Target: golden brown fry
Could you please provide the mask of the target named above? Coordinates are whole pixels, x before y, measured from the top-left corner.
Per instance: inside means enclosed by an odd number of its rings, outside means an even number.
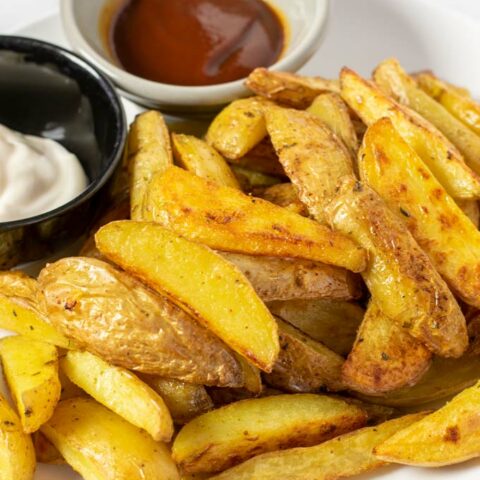
[[[310,113],[316,116],[330,128],[344,144],[349,150],[351,154],[355,157],[359,146],[356,130],[350,116],[349,109],[339,94],[332,92],[328,92],[318,95],[307,110]]]
[[[172,230],[176,233],[192,241],[199,242],[219,250],[260,255],[301,258],[343,267],[353,271],[361,271],[365,266],[365,252],[343,234],[336,233],[312,220],[305,218],[258,198],[250,197],[234,189],[223,187],[203,179],[176,167],[172,167],[164,174],[155,177],[150,186],[147,200],[148,218]]]
[[[415,76],[419,87],[441,104],[445,108],[456,118],[473,131],[475,134],[480,135],[480,104],[472,99],[468,91],[459,88],[441,80],[430,72],[423,72]]]
[[[368,306],[365,316],[358,332],[354,346],[342,368],[342,379],[350,389],[366,394],[377,395],[406,386],[414,385],[429,368],[431,360],[431,353],[425,346],[411,336],[401,327],[385,316],[373,298]]]
[[[377,458],[390,462],[412,465],[436,467],[458,463],[480,456],[480,413],[478,408],[480,401],[480,382],[475,385],[463,391],[442,408],[420,420],[404,428],[375,448],[374,453]]]
[[[348,477],[374,470],[387,463],[373,456],[374,448],[400,430],[421,419],[425,414],[418,413],[391,420],[376,426],[364,428],[348,433],[316,446],[305,448],[294,448],[282,451],[268,453],[255,457],[210,479],[212,480],[276,480],[280,479],[297,480],[331,480]]]
[[[335,194],[339,179],[344,176],[353,175],[353,166],[351,157],[345,146],[325,124],[314,115],[309,113],[275,106],[266,108],[265,115],[268,132],[282,164],[288,176],[296,187],[300,200],[306,205],[311,217],[320,222],[325,222],[324,209]]]
[[[239,183],[224,158],[213,148],[205,142],[193,136],[178,134],[172,134],[172,143],[175,159],[180,166],[193,173],[214,182],[230,187],[240,189]]]
[[[147,434],[91,399],[85,398],[77,398],[64,401],[59,404],[53,417],[40,430],[60,452],[67,462],[86,480],[112,479],[119,480],[179,480],[179,475],[167,447],[163,444],[155,441]]]
[[[213,120],[206,134],[206,141],[220,153],[225,158],[231,160],[240,159],[264,138],[267,134],[264,116],[264,109],[268,102],[262,98],[256,97],[250,97],[243,99],[235,100],[222,110]]]
[[[232,163],[254,171],[283,178],[286,176],[284,169],[280,163],[277,155],[269,137],[265,137],[264,139],[242,157],[238,159],[232,160]]]
[[[273,257],[253,256],[235,253],[217,252],[224,258],[235,265],[247,278],[263,301],[298,299],[314,299],[323,298],[341,300],[352,300],[360,297],[362,292],[361,286],[358,281],[358,277],[346,270],[324,264],[302,260]]]
[[[364,310],[357,304],[341,301],[336,301],[321,299],[315,300],[294,300],[269,302],[267,305],[271,312],[294,326],[313,339],[324,344],[339,355],[346,356],[350,351],[354,342],[357,330],[364,316]]]
[[[438,355],[458,357],[465,351],[468,343],[465,320],[455,299],[427,256],[419,247],[396,213],[392,212],[377,194],[368,186],[351,178],[346,178],[341,187],[337,197],[328,208],[328,214],[332,226],[342,232],[349,235],[367,249],[370,257],[369,266],[362,275],[372,295],[383,312],[400,326]]]
[[[41,271],[39,281],[52,323],[69,337],[77,339],[79,346],[115,365],[130,369],[208,385],[241,386],[244,380],[240,368],[231,351],[218,339],[165,297],[152,291],[135,279],[111,265],[95,259],[72,257],[50,264]]]
[[[364,425],[366,421],[366,414],[360,408],[326,396],[307,394],[295,394],[243,400],[212,411],[198,417],[182,428],[173,444],[173,458],[184,471],[193,473],[202,472],[218,472],[260,453],[296,446],[307,446],[315,444]]]
[[[416,85],[415,81],[404,71],[396,59],[390,59],[381,63],[374,72],[374,79],[383,91],[401,103],[411,108],[437,128],[454,145],[458,148],[468,166],[479,175],[480,171],[480,137],[473,132],[447,110]]]
[[[267,188],[259,196],[259,197],[293,212],[304,216],[308,216],[308,211],[305,205],[299,198],[295,186],[291,183],[281,183]]]
[[[419,244],[429,256],[436,269],[443,277],[455,293],[468,304],[480,307],[480,233],[433,176],[421,160],[396,131],[389,119],[382,119],[369,128],[365,136],[359,162],[361,177],[378,192],[392,210],[397,212]]]
[[[143,204],[146,189],[153,175],[158,172],[162,172],[173,164],[172,154],[168,129],[160,112],[156,111],[148,111],[137,116],[130,129],[127,148],[128,156],[128,169],[130,177],[130,188],[131,218],[139,220],[142,218]]]
[[[338,83],[334,80],[329,80],[319,77],[307,77],[285,72],[279,72],[268,70],[265,68],[256,68],[249,76],[245,83],[247,87],[255,93],[274,101],[291,107],[303,109],[308,107],[317,96],[322,93],[331,91],[335,92],[339,91]]]
[[[341,73],[342,96],[349,105],[362,119],[369,126],[381,118],[386,117],[390,118],[396,129],[409,145],[415,150],[439,181],[453,197],[471,199],[480,197],[480,178],[465,163],[459,151],[431,124],[409,108],[399,104],[381,92],[377,86],[361,77],[350,69],[344,68]]]
[[[50,324],[47,316],[39,302],[37,281],[20,272],[7,271],[5,272],[0,272],[0,328],[6,329],[31,338],[35,340],[42,341],[65,348],[69,348],[72,342],[65,337]]]
[[[101,252],[124,269],[131,272],[155,290],[166,293],[171,299],[189,312],[203,325],[213,332],[234,350],[264,371],[271,371],[279,351],[277,326],[270,313],[241,272],[221,257],[204,246],[185,240],[157,224],[128,221],[112,222],[98,231],[96,238],[97,246]],[[191,343],[200,343],[199,339],[193,339]]]
[[[0,446],[0,480],[33,480],[36,465],[34,448],[30,436],[24,433],[20,420],[16,414],[11,408],[6,400],[0,394]]]
[[[58,357],[56,347],[52,345],[27,338],[23,336],[4,337],[0,342],[0,356],[6,381],[19,414],[23,430],[27,433],[35,432],[44,423],[50,418],[60,397],[61,391],[61,386],[58,375]]]
[[[292,392],[316,392],[323,388],[333,391],[345,390],[345,385],[341,379],[341,369],[344,362],[343,358],[322,344],[308,337],[289,323],[277,318],[279,328],[280,344],[281,350],[278,358],[271,373],[263,375],[265,382],[273,387]]]
[[[142,375],[142,379],[154,390],[162,397],[170,412],[175,423],[180,424],[184,424],[201,414],[205,413],[213,408],[213,403],[204,386],[186,383],[178,380],[148,375]]]

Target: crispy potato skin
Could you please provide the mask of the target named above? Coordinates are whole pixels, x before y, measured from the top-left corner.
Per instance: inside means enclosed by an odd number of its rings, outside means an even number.
[[[343,234],[336,233],[312,220],[305,218],[258,198],[254,198],[230,188],[220,186],[173,166],[164,174],[155,177],[150,186],[147,202],[147,219],[158,223],[191,241],[199,242],[219,250],[260,255],[301,258],[343,267],[353,271],[361,271],[366,264],[365,252]]]
[[[342,435],[331,440],[308,448],[296,448],[263,454],[253,458],[216,476],[210,480],[277,480],[281,478],[292,480],[330,480],[352,476],[373,470],[387,464],[373,455],[374,448],[400,430],[423,418],[424,414],[418,413],[394,419],[373,427],[367,427]]]
[[[224,258],[236,266],[247,278],[263,301],[298,299],[316,299],[321,298],[341,300],[351,300],[361,297],[362,290],[357,277],[346,270],[320,263],[294,259],[246,255],[226,252],[217,252]]]
[[[5,377],[21,420],[23,430],[27,433],[35,432],[51,417],[60,398],[61,386],[58,375],[58,356],[56,347],[52,345],[27,338],[23,336],[4,337],[0,342],[0,356]]]
[[[371,300],[362,323],[358,332],[354,346],[342,368],[342,379],[350,389],[366,394],[377,395],[390,391],[415,384],[428,369],[431,361],[431,352],[418,341],[411,336],[401,327],[385,315],[376,304],[375,300]]]
[[[173,444],[173,458],[182,469],[188,473],[207,472],[218,472],[260,453],[297,446],[307,446],[316,444],[365,424],[367,417],[364,411],[358,407],[330,397],[308,394],[278,395],[270,397],[243,400],[212,411],[198,417],[182,428]]]
[[[273,314],[291,324],[316,341],[322,343],[339,355],[347,356],[353,346],[357,330],[364,316],[364,309],[355,303],[325,299],[306,300],[297,299],[293,300],[268,302],[267,306]]]
[[[380,459],[391,462],[412,465],[436,467],[458,463],[480,456],[480,414],[478,406],[480,401],[480,382],[475,385],[463,391],[443,407],[400,431],[375,448],[374,453]]]
[[[86,480],[181,480],[167,448],[164,444],[154,441],[149,435],[89,398],[76,398],[60,402],[53,417],[40,430],[60,452],[67,462]]]
[[[130,190],[131,218],[139,220],[142,218],[144,197],[147,187],[155,173],[163,171],[173,164],[173,160],[168,129],[160,112],[154,111],[148,111],[137,116],[130,129],[127,150],[128,158],[127,162],[130,181]]]
[[[412,110],[387,96],[374,84],[364,79],[348,68],[343,68],[341,74],[341,96],[369,127],[382,117],[390,118],[396,129],[405,140],[417,153],[448,192],[455,198],[480,198],[480,177],[466,165],[462,156],[455,146],[451,144],[443,134],[437,130],[434,126]]]
[[[38,294],[38,288],[37,281],[21,272],[15,271],[0,272],[0,327],[29,337],[35,340],[44,341],[60,347],[67,348],[72,347],[71,342],[52,326],[49,321]]]
[[[277,318],[279,328],[280,346],[281,350],[278,358],[271,373],[263,375],[265,382],[275,388],[279,388],[285,391],[300,393],[318,392],[321,388],[326,388],[331,391],[338,391],[346,388],[341,378],[341,371],[344,359],[321,343],[313,340],[287,322]]]
[[[422,90],[432,97],[451,113],[456,118],[478,135],[480,135],[480,105],[472,99],[468,91],[466,91],[441,80],[430,72],[423,72],[415,76],[417,83]]]
[[[432,351],[442,356],[459,357],[466,350],[468,343],[465,320],[459,306],[443,280],[434,268],[427,256],[420,248],[397,214],[391,211],[378,195],[368,186],[347,177],[340,188],[337,198],[329,205],[327,213],[332,227],[350,236],[367,249],[370,257],[369,266],[362,275],[372,295],[383,312],[407,332],[423,343]]]
[[[212,147],[202,140],[190,135],[178,134],[173,133],[172,136],[172,143],[174,156],[177,164],[189,171],[199,176],[226,186],[233,188],[240,189],[239,183],[224,158]]]
[[[344,176],[353,175],[352,159],[346,147],[324,123],[314,115],[307,112],[273,106],[266,108],[265,114],[268,131],[281,163],[292,182],[296,187],[300,200],[306,205],[311,217],[320,222],[325,223],[324,211],[326,206],[334,196],[339,179]]]
[[[292,183],[279,183],[281,184],[274,185],[267,188],[262,193],[258,195],[261,198],[281,207],[303,216],[309,216],[308,211],[305,205],[299,198],[296,188]]]
[[[277,326],[269,311],[256,294],[252,286],[238,269],[206,247],[181,238],[157,224],[128,221],[112,223],[100,229],[96,236],[97,248],[111,260],[132,273],[156,290],[167,294],[171,299],[193,315],[198,321],[218,336],[235,351],[246,358],[257,367],[265,371],[270,371],[278,355],[279,350]],[[199,338],[190,340],[191,343],[199,343]]]
[[[319,77],[306,77],[286,72],[280,72],[270,71],[265,68],[256,68],[249,76],[245,83],[248,88],[258,95],[287,106],[302,109],[307,108],[320,93],[332,91],[337,92],[340,90],[337,82]]]
[[[216,116],[210,125],[206,135],[206,142],[213,147],[225,158],[233,161],[242,157],[259,143],[267,135],[264,116],[264,108],[269,102],[262,98],[256,97],[251,97],[233,101]]]
[[[110,365],[99,357],[85,351],[70,351],[61,359],[61,368],[71,381],[82,388],[88,394],[111,410],[137,427],[142,428],[150,434],[154,440],[168,442],[172,439],[173,432],[173,422],[168,409],[163,400],[158,394],[131,372],[122,368]],[[134,404],[130,399],[135,399]]]
[[[374,188],[392,210],[397,212],[418,243],[429,256],[436,269],[443,277],[455,293],[465,302],[480,308],[480,232],[442,187],[422,161],[395,130],[389,119],[383,119],[370,127],[365,136],[359,162],[361,178]]]
[[[480,170],[480,137],[473,132],[439,103],[418,87],[416,83],[402,68],[396,59],[388,59],[379,64],[373,75],[374,80],[385,93],[392,96],[401,103],[411,108],[432,124],[454,145],[458,148],[468,166],[478,174]]]
[[[349,150],[352,156],[356,156],[359,146],[356,130],[350,116],[349,109],[339,94],[331,91],[318,95],[307,110],[308,112],[316,116],[330,128],[344,144]]]
[[[225,345],[188,315],[165,297],[154,292],[129,275],[102,261],[80,257],[64,258],[44,268],[39,277],[39,282],[52,323],[68,337],[76,339],[79,346],[118,366],[147,373],[156,374],[208,385],[241,386],[243,382],[240,368],[232,353]]]
[[[32,442],[31,437],[24,432],[19,418],[9,405],[5,398],[0,395],[0,444],[3,446],[0,449],[0,480],[33,480],[34,473],[36,465],[35,453]]]

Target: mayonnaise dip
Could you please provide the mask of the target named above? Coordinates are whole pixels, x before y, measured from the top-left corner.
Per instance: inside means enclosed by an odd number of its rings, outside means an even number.
[[[88,184],[88,179],[77,157],[71,153],[56,141],[44,138],[20,134],[0,124],[0,222],[4,222],[23,219],[47,212],[67,203],[85,190]]]

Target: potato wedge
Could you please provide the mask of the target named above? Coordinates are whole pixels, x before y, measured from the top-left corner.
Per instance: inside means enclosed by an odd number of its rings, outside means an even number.
[[[458,148],[468,166],[476,173],[480,174],[480,137],[473,132],[447,110],[416,85],[415,81],[404,71],[396,59],[388,59],[377,66],[373,76],[374,80],[386,94],[390,95],[402,104],[410,107],[433,125],[454,145]]]
[[[372,295],[383,312],[400,326],[434,352],[442,356],[458,357],[466,350],[468,343],[465,320],[455,299],[443,280],[434,268],[426,254],[422,251],[402,222],[399,215],[391,211],[378,195],[368,186],[351,178],[346,178],[342,184],[337,197],[328,208],[327,214],[333,227],[350,236],[368,250],[370,257],[369,266],[362,275]]]
[[[307,108],[320,93],[332,91],[337,93],[339,90],[338,83],[334,80],[329,80],[319,77],[306,77],[287,72],[280,72],[268,70],[265,68],[256,68],[248,77],[245,83],[248,88],[258,95],[288,106],[302,109]]]
[[[148,375],[142,375],[142,379],[155,391],[161,396],[168,408],[175,423],[178,424],[184,424],[196,417],[212,409],[214,405],[204,386],[186,383],[178,380]]]
[[[308,216],[308,211],[305,205],[299,198],[296,188],[292,183],[281,183],[267,188],[259,196],[259,197],[293,212],[303,216]]]
[[[478,294],[480,287],[480,232],[433,176],[421,160],[396,131],[389,119],[382,119],[369,128],[365,136],[360,156],[359,167],[361,176],[385,201],[392,210],[397,212],[418,243],[429,256],[436,269],[443,277],[455,294],[469,304],[480,308],[480,298]]]
[[[60,397],[61,391],[61,386],[58,375],[58,357],[56,347],[49,344],[33,340],[23,336],[4,337],[0,342],[0,356],[4,374],[18,412],[24,431],[30,433],[35,431],[50,418]]]
[[[234,266],[207,248],[179,237],[159,225],[129,221],[112,222],[98,231],[96,237],[97,247],[105,256],[141,279],[155,290],[162,291],[188,311],[201,323],[217,335],[236,352],[248,359],[262,370],[271,371],[279,351],[278,334],[275,322],[268,310],[258,297],[249,282]],[[200,342],[196,338],[193,343]]]
[[[233,189],[214,184],[176,167],[172,167],[165,174],[155,177],[150,186],[147,202],[147,218],[169,228],[179,235],[193,241],[202,243],[218,250],[259,255],[300,258],[316,261],[343,267],[353,271],[361,271],[365,266],[365,252],[343,234],[336,233],[312,220],[305,218],[258,198],[253,198]]]
[[[243,374],[231,350],[187,314],[162,295],[156,293],[132,277],[113,266],[99,260],[80,257],[62,259],[49,265],[40,272],[39,282],[52,323],[69,337],[75,338],[80,348],[88,350],[115,365],[137,371],[175,378],[200,384],[239,387],[244,383]]]
[[[298,300],[268,302],[267,306],[274,315],[288,322],[313,339],[322,343],[339,355],[346,356],[352,348],[356,335],[357,330],[361,323],[365,312],[363,308],[356,304],[342,301],[335,301],[322,299],[312,300]]]
[[[277,480],[281,478],[292,480],[330,480],[348,477],[371,471],[387,463],[375,457],[373,451],[375,447],[393,435],[398,431],[423,418],[424,414],[418,413],[394,419],[373,427],[368,427],[345,434],[318,445],[306,448],[294,448],[282,451],[267,453],[251,459],[218,475],[210,478],[213,480]]]
[[[162,172],[173,164],[173,160],[168,129],[160,112],[156,111],[148,111],[137,116],[130,129],[128,140],[128,169],[130,177],[130,190],[131,218],[139,220],[142,218],[143,204],[146,189],[153,175],[158,172]]]
[[[314,115],[310,113],[274,106],[265,109],[267,129],[280,160],[289,178],[296,187],[300,200],[306,205],[311,217],[320,222],[325,222],[324,209],[335,194],[336,189],[339,179],[344,176],[354,175],[352,159],[346,147],[324,123]]]
[[[180,134],[172,134],[172,143],[174,156],[177,164],[189,171],[201,177],[228,187],[240,189],[239,183],[224,158],[212,147],[202,140],[192,136]]]
[[[354,346],[342,368],[342,379],[349,388],[355,391],[372,395],[377,395],[417,383],[430,366],[432,353],[422,344],[384,314],[378,306],[374,296],[369,305],[359,330]]]
[[[264,116],[264,108],[269,102],[262,98],[256,97],[250,97],[233,101],[216,116],[209,127],[206,136],[207,143],[213,147],[225,158],[231,160],[235,160],[241,158],[263,139],[267,135]]]
[[[480,135],[480,104],[472,99],[468,92],[463,91],[452,85],[441,80],[430,72],[423,72],[415,76],[415,79],[422,90],[432,97],[451,113],[456,118],[473,131],[475,134]]]
[[[263,388],[262,381],[261,372],[259,368],[253,364],[249,362],[246,358],[236,353],[236,357],[242,369],[244,378],[244,384],[241,388],[254,395],[257,395],[261,393]]]
[[[429,369],[416,385],[409,387],[405,387],[395,391],[389,392],[382,396],[370,396],[358,395],[363,400],[378,404],[402,408],[410,408],[417,409],[433,403],[437,406],[439,401],[443,401],[448,398],[459,393],[464,389],[472,386],[476,381],[480,380],[480,356],[470,355],[467,354],[457,359],[447,359],[435,356]]]
[[[60,452],[67,462],[86,480],[179,480],[180,476],[165,444],[156,442],[145,432],[132,425],[111,411],[91,399],[85,398],[65,400],[59,404],[53,417],[40,430]]]
[[[243,400],[209,412],[193,420],[182,428],[174,441],[172,451],[174,460],[186,473],[218,472],[260,453],[295,446],[307,446],[316,444],[364,425],[366,421],[366,413],[358,407],[325,396],[309,394],[295,394]]]
[[[374,453],[377,458],[389,462],[422,466],[436,467],[458,463],[480,456],[480,412],[478,406],[480,402],[480,382],[465,390],[440,409],[401,430],[374,449]]]
[[[303,393],[316,392],[325,388],[331,391],[338,391],[346,388],[341,378],[341,371],[344,359],[321,343],[310,338],[290,324],[277,317],[281,351],[271,373],[263,375],[265,382],[272,387],[292,392]]]
[[[407,143],[413,148],[448,192],[455,198],[471,199],[480,197],[480,178],[465,163],[459,151],[431,124],[409,108],[398,103],[383,93],[376,85],[364,79],[348,68],[344,68],[341,73],[341,93],[343,98],[368,126],[374,123],[382,117],[390,118],[394,126]]]
[[[235,164],[231,164],[230,166],[241,187],[241,190],[246,193],[251,193],[260,188],[264,188],[281,183],[283,180],[279,177],[265,174],[257,171],[251,170]]]
[[[352,156],[355,157],[359,146],[356,130],[351,119],[348,107],[338,93],[328,92],[318,95],[308,109],[306,110],[317,117],[331,129],[349,150]]]
[[[264,139],[242,157],[231,161],[232,163],[254,171],[283,178],[286,177],[285,171],[280,163],[277,155],[269,137],[265,137]]]
[[[36,464],[35,453],[32,442],[31,437],[24,432],[20,420],[17,415],[11,408],[5,398],[0,395],[0,443],[2,447],[0,450],[0,480],[33,480]]]
[[[478,230],[480,226],[480,208],[478,200],[465,200],[457,199],[456,202],[458,206],[462,211],[471,221]]]
[[[264,301],[299,299],[313,299],[324,298],[340,300],[352,300],[360,297],[362,292],[361,286],[356,276],[346,270],[319,263],[296,259],[286,259],[275,257],[254,256],[225,252],[217,252],[224,258],[237,267],[246,277],[250,282],[259,296]]]
[[[162,398],[152,389],[132,373],[122,368],[110,365],[100,358],[86,351],[69,351],[61,360],[61,368],[71,381],[80,387],[93,398],[132,424],[147,431],[155,441],[169,442],[173,434],[173,422],[168,409]]]
[[[73,343],[58,331],[50,324],[46,315],[39,304],[38,297],[38,290],[37,281],[21,272],[5,271],[7,272],[0,272],[0,328],[24,335],[36,340],[42,341],[65,348],[71,347]]]

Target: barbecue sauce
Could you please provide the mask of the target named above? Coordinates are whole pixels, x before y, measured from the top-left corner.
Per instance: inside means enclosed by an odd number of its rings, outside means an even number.
[[[108,37],[111,51],[119,63],[126,71],[146,79],[169,84],[195,86],[229,82],[246,77],[255,67],[268,67],[277,61],[281,54],[285,43],[284,27],[278,14],[263,0],[131,0],[123,3],[111,20]]]

